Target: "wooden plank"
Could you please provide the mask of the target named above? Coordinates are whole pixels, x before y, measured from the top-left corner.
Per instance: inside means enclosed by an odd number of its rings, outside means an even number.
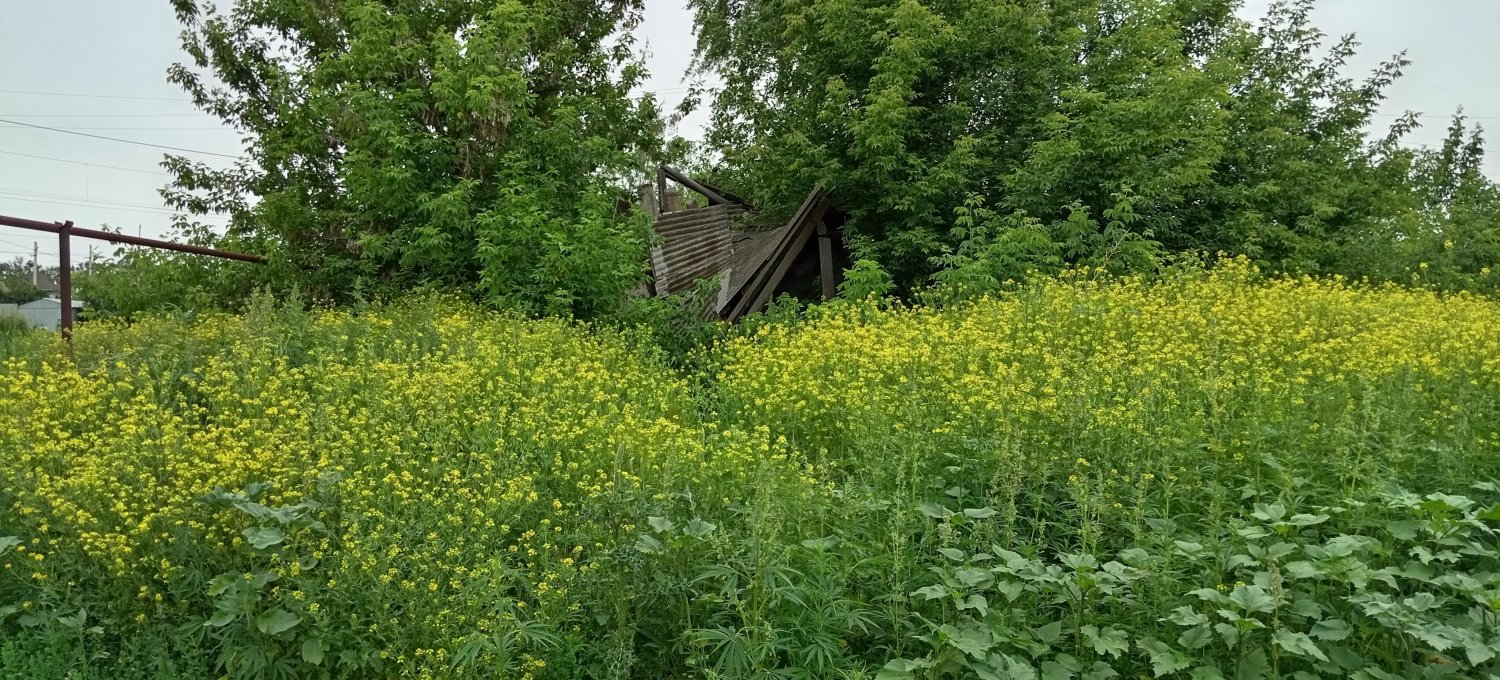
[[[831,238],[826,235],[826,231],[820,223],[819,231],[823,233],[818,238],[819,243],[820,275],[822,294],[822,299],[826,301],[834,298],[837,294],[837,283],[835,278]]]
[[[793,261],[806,245],[813,233],[813,226],[805,222],[794,237],[791,247],[782,254],[773,272],[760,289],[753,303],[747,308],[746,313],[758,311],[764,308],[769,302],[775,290],[782,280]]]
[[[666,202],[666,193],[667,183],[666,185],[667,176],[664,167],[658,167],[656,192],[658,207],[660,208],[662,204]]]
[[[638,189],[638,193],[640,197],[643,212],[654,219],[660,214],[658,207],[657,197],[650,184],[642,184]]]
[[[766,304],[783,277],[787,267],[805,245],[813,232],[814,225],[820,222],[829,205],[819,189],[813,189],[788,224],[777,246],[771,251],[755,276],[750,279],[739,292],[740,298],[734,308],[725,318],[731,321],[762,308]],[[776,263],[779,267],[767,268],[771,263]]]
[[[683,173],[670,166],[662,165],[659,169],[661,176],[672,179],[680,184],[701,194],[708,198],[711,204],[736,204],[748,209],[754,210],[754,206],[744,199],[732,193],[719,188],[707,186],[694,180]]]

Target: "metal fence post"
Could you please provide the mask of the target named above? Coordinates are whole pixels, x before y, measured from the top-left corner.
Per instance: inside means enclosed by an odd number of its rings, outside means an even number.
[[[70,245],[70,234],[74,223],[70,220],[62,224],[58,230],[59,242],[59,278],[58,283],[61,302],[60,317],[61,332],[64,340],[71,340],[73,324],[71,260]]]

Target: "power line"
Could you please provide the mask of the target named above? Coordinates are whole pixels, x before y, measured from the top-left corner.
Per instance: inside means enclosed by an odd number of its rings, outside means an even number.
[[[207,221],[208,217],[200,215],[193,215],[184,211],[172,211],[164,209],[148,209],[120,207],[105,205],[81,203],[0,195],[0,202],[7,201],[17,201],[55,205],[100,209],[148,214],[176,216],[180,215],[188,217],[196,221]]]
[[[1469,119],[1494,120],[1500,120],[1500,116],[1486,115],[1476,115],[1462,114],[1462,118]],[[1391,118],[1401,118],[1407,114],[1395,114],[1377,113],[1373,116]],[[1418,116],[1424,116],[1429,114],[1417,113]],[[1451,116],[1444,115],[1443,118],[1451,118]],[[1440,114],[1430,114],[1435,117]]]
[[[131,126],[88,126],[84,127],[72,126],[67,127],[51,128],[60,131],[89,130],[135,130],[158,131],[166,130],[177,131],[234,131],[230,128],[222,127],[153,127]]]
[[[94,94],[18,90],[0,89],[4,93],[49,96],[106,99],[137,100],[146,101],[158,101],[191,102],[191,99],[179,98],[131,96],[102,95]]]
[[[226,154],[165,145],[154,144],[69,130],[4,119],[0,119],[0,123],[8,123],[21,126],[99,139],[142,146],[158,148],[183,152],[224,157],[239,160],[240,156]]]
[[[180,212],[167,207],[153,204],[145,204],[109,199],[94,199],[90,196],[84,196],[43,192],[33,190],[0,186],[0,194],[8,194],[17,196],[79,201],[92,204],[131,207],[136,207],[155,210],[164,210],[174,212]]]
[[[130,172],[163,176],[168,177],[172,177],[171,173],[144,170],[72,160],[53,157],[30,154],[0,150],[0,154],[10,155],[65,163]]]
[[[4,244],[18,247],[27,248],[31,247],[27,244],[18,242],[5,239],[0,239],[0,244]]]

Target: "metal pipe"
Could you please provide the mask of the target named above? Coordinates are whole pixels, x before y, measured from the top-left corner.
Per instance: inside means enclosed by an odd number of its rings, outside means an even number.
[[[200,246],[89,229],[72,227],[72,222],[67,222],[69,233],[74,236],[102,240],[118,244],[136,245],[255,263],[265,263],[265,258],[258,255],[241,253]],[[49,223],[0,215],[0,225],[60,234],[64,226],[57,223]]]
[[[60,312],[61,332],[64,340],[71,340],[73,324],[72,290],[70,236],[73,226],[73,221],[68,221],[58,227],[59,247],[59,278],[58,282],[61,304]]]

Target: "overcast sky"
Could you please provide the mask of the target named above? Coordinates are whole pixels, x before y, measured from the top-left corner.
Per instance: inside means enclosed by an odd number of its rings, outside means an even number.
[[[73,132],[231,155],[241,152],[239,135],[195,110],[179,89],[165,81],[166,67],[180,59],[177,25],[167,0],[0,0],[0,214],[50,221],[72,220],[79,226],[109,225],[148,236],[160,236],[172,217],[156,193],[168,177],[159,169],[162,149],[28,127],[22,124],[60,128]],[[1382,121],[1409,109],[1424,113],[1425,126],[1409,138],[1414,145],[1440,142],[1448,115],[1460,106],[1488,128],[1500,128],[1500,92],[1492,79],[1500,69],[1500,47],[1492,33],[1500,24],[1500,0],[1321,0],[1314,23],[1331,35],[1355,32],[1364,45],[1352,67],[1361,73],[1404,48],[1414,63],[1390,90]],[[692,24],[681,0],[648,0],[643,33],[649,50],[650,88],[670,107],[683,97],[682,73],[690,61]],[[34,242],[39,242],[42,264],[56,264],[57,239],[45,234],[0,227],[0,258],[29,255]],[[700,114],[683,124],[683,135],[697,137],[704,117]],[[1259,16],[1271,0],[1248,0],[1246,15]],[[1500,176],[1500,154],[1492,151],[1487,166],[1490,176]],[[75,263],[89,258],[87,243],[74,242]],[[230,162],[221,156],[189,154],[202,160]],[[107,244],[97,245],[100,255],[113,249]]]

